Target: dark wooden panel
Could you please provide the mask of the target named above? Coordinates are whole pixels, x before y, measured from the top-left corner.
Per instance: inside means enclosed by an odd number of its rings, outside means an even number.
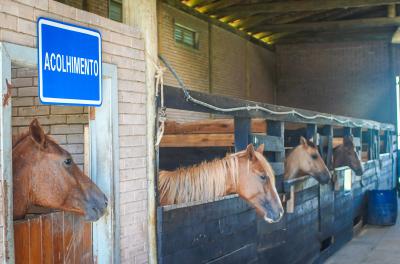
[[[275,173],[275,175],[283,175],[284,173],[284,163],[282,162],[270,162],[270,164],[273,169]]]
[[[214,260],[212,260],[206,263],[213,264],[228,264],[233,263],[231,264],[240,263],[253,263],[251,262],[257,263],[257,255],[256,244],[252,243],[254,244],[249,244],[242,247],[241,248],[234,251]]]
[[[284,151],[284,147],[283,142],[281,137],[272,136],[266,135],[261,135],[251,134],[249,139],[249,143],[253,143],[254,145],[259,146],[260,144],[264,144],[265,146],[265,151],[277,152],[281,152]]]
[[[251,130],[251,119],[248,117],[235,117],[234,120],[234,130],[235,148],[235,152],[237,152],[246,149],[247,146],[249,142],[249,137]]]
[[[392,158],[380,155],[380,162],[372,161],[365,163],[365,172],[362,178],[353,177],[352,191],[343,191],[343,171],[338,171],[338,179],[341,187],[340,191],[334,191],[331,185],[320,186],[314,179],[307,177],[293,181],[287,181],[283,182],[281,176],[277,176],[277,187],[289,191],[292,185],[295,189],[295,203],[294,212],[290,214],[286,213],[279,223],[271,224],[265,223],[261,218],[257,217],[252,209],[240,198],[232,198],[204,204],[173,209],[172,207],[163,212],[162,232],[161,237],[163,252],[162,261],[165,263],[194,263],[279,263],[286,264],[321,263],[340,248],[352,238],[354,219],[365,214],[365,204],[366,192],[370,189],[375,188],[380,184],[390,184],[392,165]],[[322,243],[332,238],[331,243],[321,253]],[[256,250],[254,254],[254,244]]]

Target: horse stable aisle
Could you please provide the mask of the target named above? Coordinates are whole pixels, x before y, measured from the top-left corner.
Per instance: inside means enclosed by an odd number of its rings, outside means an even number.
[[[345,246],[326,261],[325,264],[393,264],[399,263],[400,257],[399,245],[400,243],[400,223],[398,219],[396,225],[388,227],[371,226],[367,226],[362,229],[359,235],[355,237]]]

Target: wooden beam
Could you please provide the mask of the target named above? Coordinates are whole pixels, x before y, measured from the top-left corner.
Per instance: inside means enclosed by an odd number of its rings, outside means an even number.
[[[353,1],[345,0],[331,0],[327,1],[313,0],[305,0],[303,1],[281,1],[270,3],[264,3],[250,4],[238,5],[227,7],[223,9],[217,9],[208,13],[218,15],[234,14],[240,16],[248,16],[261,13],[281,13],[296,12],[319,11],[338,9],[344,9],[362,7],[375,6],[379,6],[400,3],[400,0],[351,0]]]
[[[192,111],[227,115],[243,117],[258,118],[262,118],[270,120],[303,123],[311,123],[311,120],[303,118],[297,115],[277,115],[263,111],[250,110],[250,111],[245,110],[228,113],[210,109],[186,100],[182,89],[167,85],[164,85],[165,106],[169,108]],[[257,105],[278,112],[295,110],[298,112],[309,116],[319,114],[321,113],[313,111],[287,107],[264,103],[234,98],[232,97],[213,94],[208,94],[197,91],[190,90],[190,95],[198,100],[205,102],[209,104],[223,108],[227,108],[249,106],[253,106]],[[350,122],[343,124],[334,120],[322,118],[317,118],[312,121],[312,123],[323,125],[329,125],[355,127],[354,122],[358,124],[363,122],[365,128],[369,128],[394,131],[394,125],[381,123],[369,120],[365,123],[366,120],[335,115],[336,118],[349,120]],[[324,115],[331,116],[329,113]]]
[[[370,28],[387,27],[391,27],[400,26],[400,17],[391,18],[387,17],[381,18],[368,18],[362,19],[344,20],[338,21],[316,22],[299,23],[283,24],[278,24],[262,25],[254,29],[255,32],[288,32],[311,31],[336,31],[348,29],[359,29]]]
[[[203,134],[207,133],[212,134],[221,134],[234,133],[234,119],[207,119],[203,120],[183,123],[178,123],[174,121],[165,121],[165,135],[176,134]],[[266,121],[263,119],[251,119],[251,133],[265,133],[267,128],[266,127]]]
[[[333,140],[333,128],[331,125],[327,125],[322,128],[321,133],[322,135],[326,136],[328,140],[327,145],[326,153],[324,153],[324,154],[326,165],[329,169],[333,169],[333,145],[334,147]]]
[[[269,42],[274,44],[313,43],[318,43],[335,42],[339,41],[343,42],[350,41],[385,41],[390,42],[393,35],[394,29],[390,28],[383,29],[376,29],[343,31],[333,32],[329,31],[323,32],[301,32],[293,34],[287,33],[278,33],[268,36]]]
[[[211,134],[186,134],[168,135],[164,135],[160,143],[160,147],[234,147],[234,134]]]
[[[285,157],[284,140],[284,136],[285,130],[284,126],[285,126],[284,122],[274,121],[267,121],[267,134],[273,136],[279,137],[281,142],[282,147],[283,145],[283,150],[274,154],[275,158],[275,162],[284,162]],[[269,146],[267,144],[266,148],[267,150]]]
[[[248,117],[235,117],[234,120],[234,132],[235,148],[235,152],[237,152],[246,149],[247,146],[249,142],[249,138],[251,127],[251,119]]]

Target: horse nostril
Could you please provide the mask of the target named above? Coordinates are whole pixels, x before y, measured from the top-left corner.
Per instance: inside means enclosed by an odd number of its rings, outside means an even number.
[[[106,196],[104,194],[104,198],[105,202],[104,201],[106,208],[108,205],[108,200]]]

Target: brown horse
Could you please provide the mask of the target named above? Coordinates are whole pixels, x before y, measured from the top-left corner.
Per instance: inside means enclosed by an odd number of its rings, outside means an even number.
[[[217,159],[210,162],[204,162],[199,165],[186,168],[180,168],[174,171],[160,171],[159,178],[159,185],[160,201],[161,205],[185,203],[193,201],[204,201],[229,194],[236,193],[256,209],[257,213],[263,217],[265,221],[272,223],[280,220],[284,213],[281,202],[275,187],[275,176],[272,168],[263,155],[264,146],[262,144],[256,151],[251,143],[246,150],[231,154],[222,159]]]
[[[320,155],[314,143],[307,140],[302,136],[300,139],[300,145],[293,149],[290,153],[286,159],[285,164],[285,170],[284,179],[288,180],[296,178],[303,176],[309,175],[316,179],[319,183],[323,184],[327,184],[331,178],[331,174]]]
[[[13,170],[13,215],[14,219],[19,219],[24,218],[28,210],[32,206],[38,206],[72,212],[82,215],[89,221],[96,221],[104,214],[107,206],[107,199],[103,192],[87,177],[73,161],[70,154],[46,135],[37,120],[35,118],[29,126],[29,131],[21,135],[15,139],[12,152]]]
[[[345,136],[343,139],[343,144],[339,145],[338,146],[334,148],[333,155],[333,164],[334,168],[336,168],[346,166],[350,167],[355,173],[358,177],[363,175],[363,167],[354,146],[353,139],[351,136]]]

